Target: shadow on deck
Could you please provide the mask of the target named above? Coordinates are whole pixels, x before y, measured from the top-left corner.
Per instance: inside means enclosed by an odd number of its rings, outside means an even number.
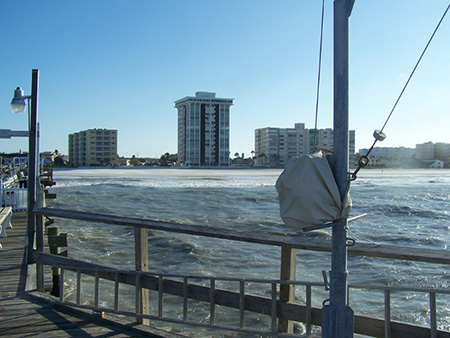
[[[3,247],[0,251],[0,336],[12,338],[19,337],[138,337],[173,338],[182,336],[138,324],[122,317],[109,315],[103,318],[92,314],[91,312],[72,308],[67,306],[59,305],[43,295],[32,290],[27,287],[27,281],[34,278],[33,267],[27,268],[25,256],[26,212],[15,212],[12,221],[13,228],[7,230],[8,237],[0,239]]]

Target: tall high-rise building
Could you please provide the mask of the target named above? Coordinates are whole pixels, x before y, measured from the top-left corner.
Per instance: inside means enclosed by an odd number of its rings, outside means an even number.
[[[300,157],[314,152],[315,145],[326,149],[333,150],[333,130],[329,128],[325,129],[306,129],[304,123],[296,123],[294,128],[277,128],[271,127],[255,129],[255,164],[274,166],[284,166],[287,160],[292,157]],[[351,130],[349,133],[349,164],[353,166],[355,159],[355,131]]]
[[[189,96],[183,98],[175,101],[175,107],[178,111],[178,161],[181,166],[229,166],[229,115],[230,107],[233,103],[233,99],[225,98],[216,98],[216,93],[208,92],[196,92],[195,97]]]
[[[75,167],[82,166],[117,166],[117,130],[105,129],[89,129],[87,130],[71,134],[68,136],[69,152],[69,161],[70,165]]]

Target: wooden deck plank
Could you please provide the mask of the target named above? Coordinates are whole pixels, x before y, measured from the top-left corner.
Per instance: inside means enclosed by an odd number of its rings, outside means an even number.
[[[39,338],[80,337],[107,337],[111,338],[134,337],[152,337],[156,338],[173,337],[182,337],[181,335],[166,333],[156,329],[145,327],[141,325],[117,322],[110,319],[104,319],[93,316],[88,312],[52,303],[29,293],[27,289],[27,279],[31,274],[26,264],[25,257],[26,212],[15,212],[12,218],[13,228],[7,230],[7,237],[0,239],[4,249],[0,249],[0,337],[16,338],[31,337]],[[51,280],[47,278],[45,284],[51,284]],[[46,277],[51,275],[46,273]]]

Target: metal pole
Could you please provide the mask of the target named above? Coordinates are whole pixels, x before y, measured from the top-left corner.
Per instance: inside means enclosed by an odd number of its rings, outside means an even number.
[[[34,241],[35,225],[35,218],[33,213],[33,209],[36,201],[36,184],[38,183],[36,179],[37,175],[37,130],[38,96],[38,82],[39,72],[36,68],[32,70],[31,98],[30,103],[31,107],[29,119],[29,143],[28,166],[28,176],[27,199],[28,197],[27,206],[27,259],[28,263],[32,263],[32,253]]]
[[[334,140],[334,152],[331,164],[332,169],[342,201],[346,193],[348,182],[349,143],[348,110],[348,59],[349,39],[348,35],[349,19],[355,0],[334,0]],[[347,248],[346,244],[347,234],[347,219],[341,219],[332,227],[332,250],[330,280],[330,304],[323,307],[322,328],[322,337],[331,338],[340,338],[353,337],[354,323],[353,311],[347,304]]]

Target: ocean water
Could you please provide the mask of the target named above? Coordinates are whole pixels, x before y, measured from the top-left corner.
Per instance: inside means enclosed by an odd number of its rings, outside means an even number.
[[[50,189],[57,194],[57,199],[47,201],[50,207],[204,225],[217,228],[294,233],[281,221],[275,183],[282,170],[225,170],[153,169],[83,169],[54,171],[54,178],[57,184]],[[447,250],[450,243],[450,170],[363,170],[352,184],[350,192],[353,202],[352,216],[366,213],[367,216],[350,224],[351,235],[358,241],[442,250]],[[275,247],[154,231],[149,231],[149,268],[154,272],[226,277],[279,278],[280,249]],[[68,236],[70,257],[128,269],[134,269],[134,230],[129,228],[58,219],[57,223]],[[348,257],[349,283],[369,283],[373,284],[449,288],[448,266],[362,257]],[[392,318],[426,325],[430,322],[427,316],[428,303],[427,294],[401,293],[392,296]],[[322,282],[322,270],[330,270],[330,254],[302,251],[298,250],[297,280]],[[351,291],[350,301],[355,313],[378,316],[383,312],[383,292]],[[450,331],[449,296],[438,296],[439,327]],[[320,288],[313,290],[313,306],[321,307],[322,302],[329,294]],[[306,235],[330,241],[330,231],[326,229],[320,232]],[[217,333],[193,330],[192,337],[218,337]],[[74,280],[69,278],[67,282],[68,297],[73,296]],[[301,289],[298,293],[299,302],[304,298]],[[204,315],[199,307],[197,316]],[[130,300],[135,292],[130,288]],[[132,311],[134,306],[131,299],[129,306]],[[255,290],[263,294],[268,290]],[[85,302],[92,302],[87,295]]]

